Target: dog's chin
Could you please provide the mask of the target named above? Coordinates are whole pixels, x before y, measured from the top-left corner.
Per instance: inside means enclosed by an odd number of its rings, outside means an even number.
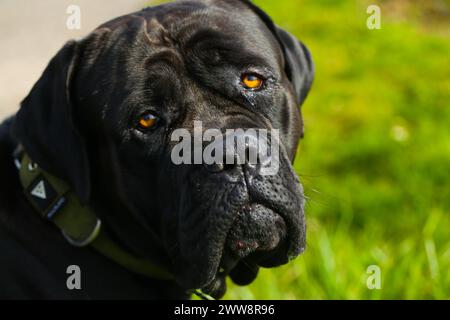
[[[226,277],[230,276],[234,283],[241,285],[247,285],[254,281],[257,276],[260,267],[273,267],[284,264],[288,262],[288,246],[289,248],[287,229],[286,223],[282,216],[271,209],[261,204],[253,203],[245,206],[238,212],[237,217],[230,230],[226,238],[221,256],[218,270],[205,286],[202,287],[202,291],[216,298],[220,298],[225,294],[226,288]]]

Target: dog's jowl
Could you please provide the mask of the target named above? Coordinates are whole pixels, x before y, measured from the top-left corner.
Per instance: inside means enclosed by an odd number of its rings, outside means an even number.
[[[305,230],[303,189],[292,165],[303,130],[301,107],[311,87],[314,71],[309,49],[289,33],[277,27],[267,15],[248,1],[240,0],[176,1],[117,18],[100,26],[82,40],[69,42],[53,57],[16,114],[4,121],[0,128],[0,251],[0,294],[1,298],[188,298],[194,289],[220,299],[226,291],[226,276],[242,286],[256,279],[259,267],[279,267],[305,250]],[[217,136],[226,136],[227,130],[254,130],[267,132],[264,142],[266,150],[277,150],[278,168],[271,174],[263,174],[265,160],[226,162],[174,162],[171,156],[176,143],[171,138],[175,131],[180,130],[194,136],[195,122],[202,122],[202,132],[215,129],[214,147],[228,159],[237,157]],[[81,286],[75,290],[68,290],[66,268],[76,264],[82,272]],[[249,139],[243,146],[245,155],[260,147],[259,139]],[[207,141],[201,141],[200,148],[208,147]]]

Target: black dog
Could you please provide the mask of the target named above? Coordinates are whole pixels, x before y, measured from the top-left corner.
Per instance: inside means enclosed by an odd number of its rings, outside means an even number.
[[[5,121],[0,128],[0,298],[188,298],[190,289],[200,289],[218,298],[225,292],[225,277],[229,275],[234,282],[244,285],[254,281],[259,267],[271,267],[283,264],[305,249],[305,230],[302,187],[291,165],[304,128],[299,107],[304,101],[311,86],[314,71],[310,55],[305,46],[288,33],[275,26],[266,14],[246,0],[181,1],[147,9],[107,22],[81,41],[67,43],[51,61],[15,116]],[[40,217],[25,196],[12,155],[19,144],[40,168],[68,183],[80,201],[91,208],[102,222],[102,230],[126,252],[159,265],[173,276],[173,280],[153,279],[129,270],[90,247],[78,248],[67,242],[53,223]],[[192,130],[194,120],[202,121],[204,128],[259,128],[280,130],[281,153],[279,174],[270,176],[260,175],[258,166],[242,165],[210,166],[172,164],[170,135],[177,127]],[[66,281],[69,275],[66,271],[69,265],[78,265],[81,271],[81,290],[69,290]]]

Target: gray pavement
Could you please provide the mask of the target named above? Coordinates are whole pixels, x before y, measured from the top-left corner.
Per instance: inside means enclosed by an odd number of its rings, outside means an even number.
[[[0,0],[0,121],[8,115],[13,113],[18,109],[20,102],[27,94],[39,77],[52,56],[63,46],[66,41],[83,37],[100,24],[115,17],[138,10],[150,2],[142,0]],[[78,5],[81,10],[81,30],[71,30],[66,27],[66,22],[69,15],[66,11],[70,5]]]

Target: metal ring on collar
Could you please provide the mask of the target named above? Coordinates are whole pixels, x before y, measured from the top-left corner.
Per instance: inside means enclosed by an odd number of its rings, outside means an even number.
[[[77,240],[75,240],[65,233],[64,230],[61,230],[64,237],[70,244],[76,247],[83,247],[88,245],[92,243],[100,233],[101,225],[102,224],[100,219],[97,219],[97,222],[95,227],[90,235],[85,239],[81,241]]]
[[[37,169],[38,167],[38,165],[34,162],[29,162],[28,165],[28,169],[29,171],[33,171]]]

